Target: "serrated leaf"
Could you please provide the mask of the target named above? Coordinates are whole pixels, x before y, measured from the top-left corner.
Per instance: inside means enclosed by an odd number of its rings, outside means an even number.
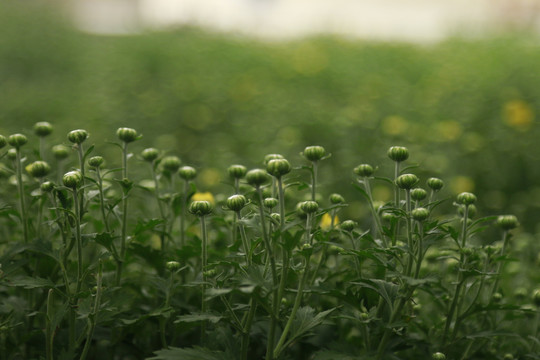
[[[398,287],[397,285],[380,279],[376,279],[372,280],[362,280],[355,282],[350,283],[363,286],[373,290],[379,294],[387,303],[391,312],[393,311],[393,304],[395,299],[397,295]]]
[[[139,219],[134,231],[134,236],[136,237],[142,233],[149,230],[153,230],[159,225],[164,223],[165,222],[163,219],[159,219],[153,218],[155,219],[145,220]]]
[[[294,319],[291,325],[291,334],[288,343],[290,343],[299,338],[308,334],[310,331],[323,322],[325,317],[336,309],[334,308],[330,309],[319,313],[315,315],[315,310],[311,307],[307,306],[299,309],[298,310]]]

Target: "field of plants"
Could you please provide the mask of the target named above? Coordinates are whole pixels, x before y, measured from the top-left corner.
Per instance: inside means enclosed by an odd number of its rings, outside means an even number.
[[[96,36],[78,32],[53,9],[33,3],[3,2],[0,11],[0,359],[323,359],[539,359],[540,283],[539,266],[540,166],[538,114],[540,110],[540,40],[532,34],[501,34],[485,39],[450,39],[437,45],[419,46],[325,37],[282,43],[267,43],[190,28],[125,36]]]

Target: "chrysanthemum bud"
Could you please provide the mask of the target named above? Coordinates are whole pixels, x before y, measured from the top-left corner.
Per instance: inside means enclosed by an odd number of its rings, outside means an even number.
[[[17,133],[18,134],[13,134],[8,137],[8,141],[9,145],[10,145],[17,149],[26,144],[27,142],[27,138],[25,135]]]
[[[438,178],[432,177],[428,179],[426,183],[429,188],[436,192],[440,190],[441,190],[444,185],[444,181]]]
[[[303,156],[308,160],[313,162],[321,160],[326,154],[325,149],[321,146],[309,146],[305,148],[303,152]]]
[[[7,155],[8,159],[12,160],[16,160],[17,156],[17,152],[16,149],[9,149],[7,153]]]
[[[396,184],[399,188],[404,189],[411,189],[417,184],[419,180],[417,176],[413,174],[403,174],[398,177],[395,181]]]
[[[240,211],[246,204],[246,200],[245,196],[236,194],[238,195],[233,195],[228,198],[226,203],[228,208],[236,212]]]
[[[54,183],[50,181],[46,181],[41,184],[40,189],[44,192],[52,192],[50,191],[54,190],[55,185]]]
[[[129,143],[139,139],[140,137],[135,129],[124,127],[118,128],[116,133],[119,139],[125,143]]]
[[[247,170],[246,166],[235,164],[237,165],[231,165],[227,170],[228,173],[231,178],[236,179],[240,179],[246,176]]]
[[[503,298],[503,295],[499,292],[495,292],[492,296],[492,301],[496,303],[500,303]]]
[[[440,352],[437,352],[432,354],[432,360],[445,360],[446,358],[445,354],[444,354]]]
[[[540,289],[535,289],[537,290],[534,290],[532,298],[533,302],[536,305],[534,306],[540,307]]]
[[[6,146],[7,144],[7,139],[2,135],[0,135],[0,149]]]
[[[52,151],[54,156],[57,160],[62,160],[68,157],[70,153],[70,148],[64,145],[60,144],[52,147]]]
[[[335,193],[334,193],[330,195],[330,202],[333,204],[340,204],[345,202],[345,200],[342,195]]]
[[[291,171],[291,166],[289,162],[285,159],[273,159],[268,162],[267,167],[267,172],[273,176],[277,178],[279,178],[285,175]]]
[[[88,137],[89,135],[87,131],[83,129],[78,129],[72,131],[68,133],[67,137],[69,141],[75,144],[80,144],[85,141]]]
[[[102,166],[104,162],[104,158],[101,156],[94,156],[90,158],[89,158],[88,162],[89,166],[93,167],[94,168],[98,168]]]
[[[271,209],[277,206],[278,204],[278,199],[270,197],[264,199],[264,206],[267,208]]]
[[[407,160],[409,156],[409,152],[407,148],[406,147],[396,146],[391,146],[387,152],[388,157],[392,160],[396,162],[401,162]]]
[[[171,173],[176,173],[180,167],[181,163],[180,159],[176,156],[166,156],[168,157],[164,157],[161,161],[161,165],[163,169]]]
[[[155,148],[146,148],[148,149],[144,149],[141,153],[141,156],[145,161],[152,162],[158,158],[159,154],[159,150]]]
[[[189,208],[189,212],[195,215],[200,216],[205,216],[211,213],[212,211],[212,206],[210,202],[208,201],[194,201],[190,204]]]
[[[374,170],[372,166],[368,164],[361,164],[356,167],[353,170],[355,174],[361,177],[369,177],[373,174]]]
[[[36,161],[26,166],[25,170],[29,173],[28,174],[35,178],[42,178],[47,175],[50,171],[51,169],[49,165],[44,161]]]
[[[178,270],[180,267],[180,263],[176,261],[168,261],[166,264],[167,271],[168,270],[172,272]]]
[[[82,174],[78,171],[71,171],[63,175],[63,182],[64,186],[71,188],[75,188],[79,186],[82,182]]]
[[[497,225],[501,227],[504,230],[511,230],[519,226],[519,223],[517,217],[513,215],[502,215],[497,218]]]
[[[427,196],[427,191],[421,188],[415,188],[411,190],[411,199],[415,201],[420,201],[426,198]]]
[[[246,179],[248,183],[249,184],[255,187],[257,187],[263,184],[268,180],[268,176],[266,172],[264,170],[260,169],[255,169],[248,171],[246,175]]]
[[[471,205],[475,203],[477,199],[475,195],[473,193],[467,192],[461,192],[457,197],[457,201],[458,203],[466,206]]]
[[[514,360],[514,356],[510,353],[506,353],[503,357],[503,360]]]
[[[196,169],[190,166],[184,166],[180,168],[178,173],[181,178],[187,181],[194,179],[196,177],[197,173]]]
[[[342,230],[350,232],[351,231],[355,228],[356,224],[356,222],[352,220],[344,220],[340,225],[340,227]]]
[[[318,209],[318,203],[314,201],[305,201],[300,203],[300,207],[303,212],[307,214],[315,213]]]
[[[429,210],[425,208],[421,207],[412,210],[411,214],[413,219],[420,222],[426,220],[429,216]]]
[[[264,158],[264,165],[267,165],[269,161],[276,159],[284,159],[284,157],[280,154],[266,154]]]
[[[44,137],[50,135],[52,132],[53,128],[51,124],[47,122],[38,122],[33,126],[34,132],[35,134],[40,137]]]

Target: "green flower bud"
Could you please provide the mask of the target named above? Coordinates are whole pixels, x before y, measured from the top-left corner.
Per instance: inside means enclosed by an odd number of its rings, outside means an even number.
[[[173,174],[177,172],[180,167],[181,163],[180,159],[176,156],[167,156],[162,159],[161,164],[164,170],[168,172]]]
[[[168,270],[172,272],[178,270],[180,267],[180,263],[176,261],[168,261],[166,264],[167,271]]]
[[[386,221],[390,221],[395,218],[395,215],[389,212],[384,212],[381,214],[381,218]]]
[[[528,290],[529,289],[522,287],[518,287],[520,288],[515,289],[514,294],[515,297],[521,300],[526,298],[529,295]]]
[[[41,184],[40,189],[44,192],[50,192],[54,190],[55,186],[55,184],[54,183],[50,181],[46,181]]]
[[[14,148],[19,149],[19,148],[27,143],[27,138],[25,135],[17,133],[17,134],[10,135],[8,138],[8,141],[9,145],[13,146]]]
[[[460,204],[467,206],[471,205],[475,203],[477,199],[475,195],[473,193],[467,192],[462,192],[464,193],[460,193],[457,197],[457,202]]]
[[[17,152],[16,149],[9,149],[7,153],[7,155],[8,159],[12,160],[16,160],[17,156]]]
[[[101,156],[94,156],[90,158],[89,158],[88,162],[89,166],[93,167],[94,168],[98,168],[102,166],[104,162],[104,158]]]
[[[231,165],[227,170],[228,173],[231,178],[236,179],[240,179],[246,176],[247,170],[246,166],[240,165]]]
[[[300,207],[303,212],[307,214],[315,213],[318,209],[318,203],[314,201],[305,201],[300,203]]]
[[[145,161],[152,162],[158,158],[159,154],[159,150],[155,148],[146,148],[148,149],[144,149],[141,153],[141,156]]]
[[[270,217],[275,224],[279,224],[281,220],[281,217],[279,213],[272,213],[271,212]]]
[[[445,360],[446,358],[445,354],[444,354],[440,352],[437,352],[432,354],[432,360]]]
[[[345,220],[339,225],[342,230],[350,232],[351,231],[355,228],[356,224],[356,222],[351,220]]]
[[[205,216],[211,213],[212,211],[212,206],[210,202],[208,201],[194,201],[190,204],[189,208],[189,212],[200,217]]]
[[[70,153],[70,148],[64,145],[60,144],[52,147],[52,151],[54,156],[57,160],[62,160],[68,157]]]
[[[346,202],[342,195],[335,193],[334,193],[330,195],[330,202],[333,204],[338,204]]]
[[[503,299],[503,295],[501,293],[497,292],[495,292],[492,297],[492,301],[495,303],[500,303],[502,300]]]
[[[187,181],[194,179],[196,177],[197,173],[196,169],[190,166],[184,166],[179,169],[179,176],[183,179]]]
[[[540,307],[540,289],[535,289],[537,290],[534,290],[532,298],[533,302],[536,305],[534,306]]]
[[[285,159],[273,159],[268,162],[267,167],[267,172],[273,176],[277,178],[281,178],[284,174],[285,175],[291,171],[291,166],[289,162]]]
[[[284,159],[284,157],[282,155],[278,154],[267,154],[264,158],[264,165],[267,165],[270,160],[279,159]]]
[[[392,160],[396,162],[401,162],[407,160],[409,156],[409,152],[407,148],[406,147],[396,146],[391,146],[387,152],[388,157]]]
[[[510,353],[506,353],[503,358],[503,360],[514,360],[514,356],[511,354]]]
[[[264,199],[264,206],[267,208],[271,209],[277,206],[279,202],[278,199],[270,197]]]
[[[68,133],[67,137],[69,141],[75,144],[80,144],[85,141],[88,137],[89,135],[87,131],[83,129],[78,129],[72,131]]]
[[[120,140],[126,143],[129,143],[139,139],[140,137],[135,129],[124,127],[120,127],[122,128],[117,129],[116,134]]]
[[[432,177],[426,181],[428,187],[434,191],[437,192],[442,189],[442,188],[444,185],[444,181],[438,178]]]
[[[6,146],[7,144],[7,139],[2,135],[0,135],[0,149]]]
[[[29,173],[28,174],[35,178],[42,178],[47,175],[50,171],[51,169],[49,165],[44,161],[36,161],[26,166],[25,170]]]
[[[82,182],[82,174],[78,171],[71,171],[63,175],[63,182],[64,186],[71,188],[75,188],[79,186]]]
[[[47,122],[38,122],[33,126],[34,132],[35,134],[40,137],[44,137],[50,135],[52,132],[53,128],[51,124]]]
[[[412,189],[419,181],[418,177],[416,175],[412,174],[403,174],[398,177],[395,181],[395,183],[399,188],[404,189]]]
[[[497,225],[501,227],[504,230],[511,230],[519,226],[519,223],[517,217],[513,215],[502,215],[497,218]]]
[[[244,195],[233,195],[228,198],[226,203],[228,208],[236,212],[240,211],[246,204],[247,201]]]
[[[216,275],[217,274],[217,270],[216,269],[212,269],[210,270],[204,271],[203,273],[205,277],[212,277]]]
[[[417,221],[421,222],[425,220],[429,217],[429,210],[425,208],[421,207],[420,207],[413,210],[412,210],[411,214],[413,219]]]
[[[309,146],[304,149],[303,156],[308,160],[313,162],[321,160],[326,154],[325,149],[321,146]]]
[[[419,201],[424,200],[427,196],[427,191],[421,188],[415,188],[411,190],[411,199],[415,201]]]
[[[374,172],[374,170],[372,166],[368,164],[361,164],[356,167],[353,170],[355,174],[361,177],[370,177]]]
[[[258,187],[263,184],[268,180],[268,176],[266,172],[264,170],[260,169],[255,169],[248,171],[246,175],[246,179],[248,183],[249,184],[255,187]]]

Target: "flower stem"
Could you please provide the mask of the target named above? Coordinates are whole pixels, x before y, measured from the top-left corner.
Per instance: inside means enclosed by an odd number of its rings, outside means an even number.
[[[25,205],[24,188],[22,177],[22,164],[20,150],[19,148],[16,148],[16,161],[15,165],[16,169],[17,185],[19,196],[19,201],[21,214],[21,218],[23,223],[23,230],[24,242],[28,243],[29,239],[28,222]]]
[[[94,302],[94,306],[91,313],[88,316],[88,328],[87,332],[86,341],[81,355],[80,360],[85,360],[91,345],[93,335],[96,323],[96,318],[98,314],[101,302],[102,286],[102,263],[100,260],[98,266],[98,271],[96,288],[97,288]]]

